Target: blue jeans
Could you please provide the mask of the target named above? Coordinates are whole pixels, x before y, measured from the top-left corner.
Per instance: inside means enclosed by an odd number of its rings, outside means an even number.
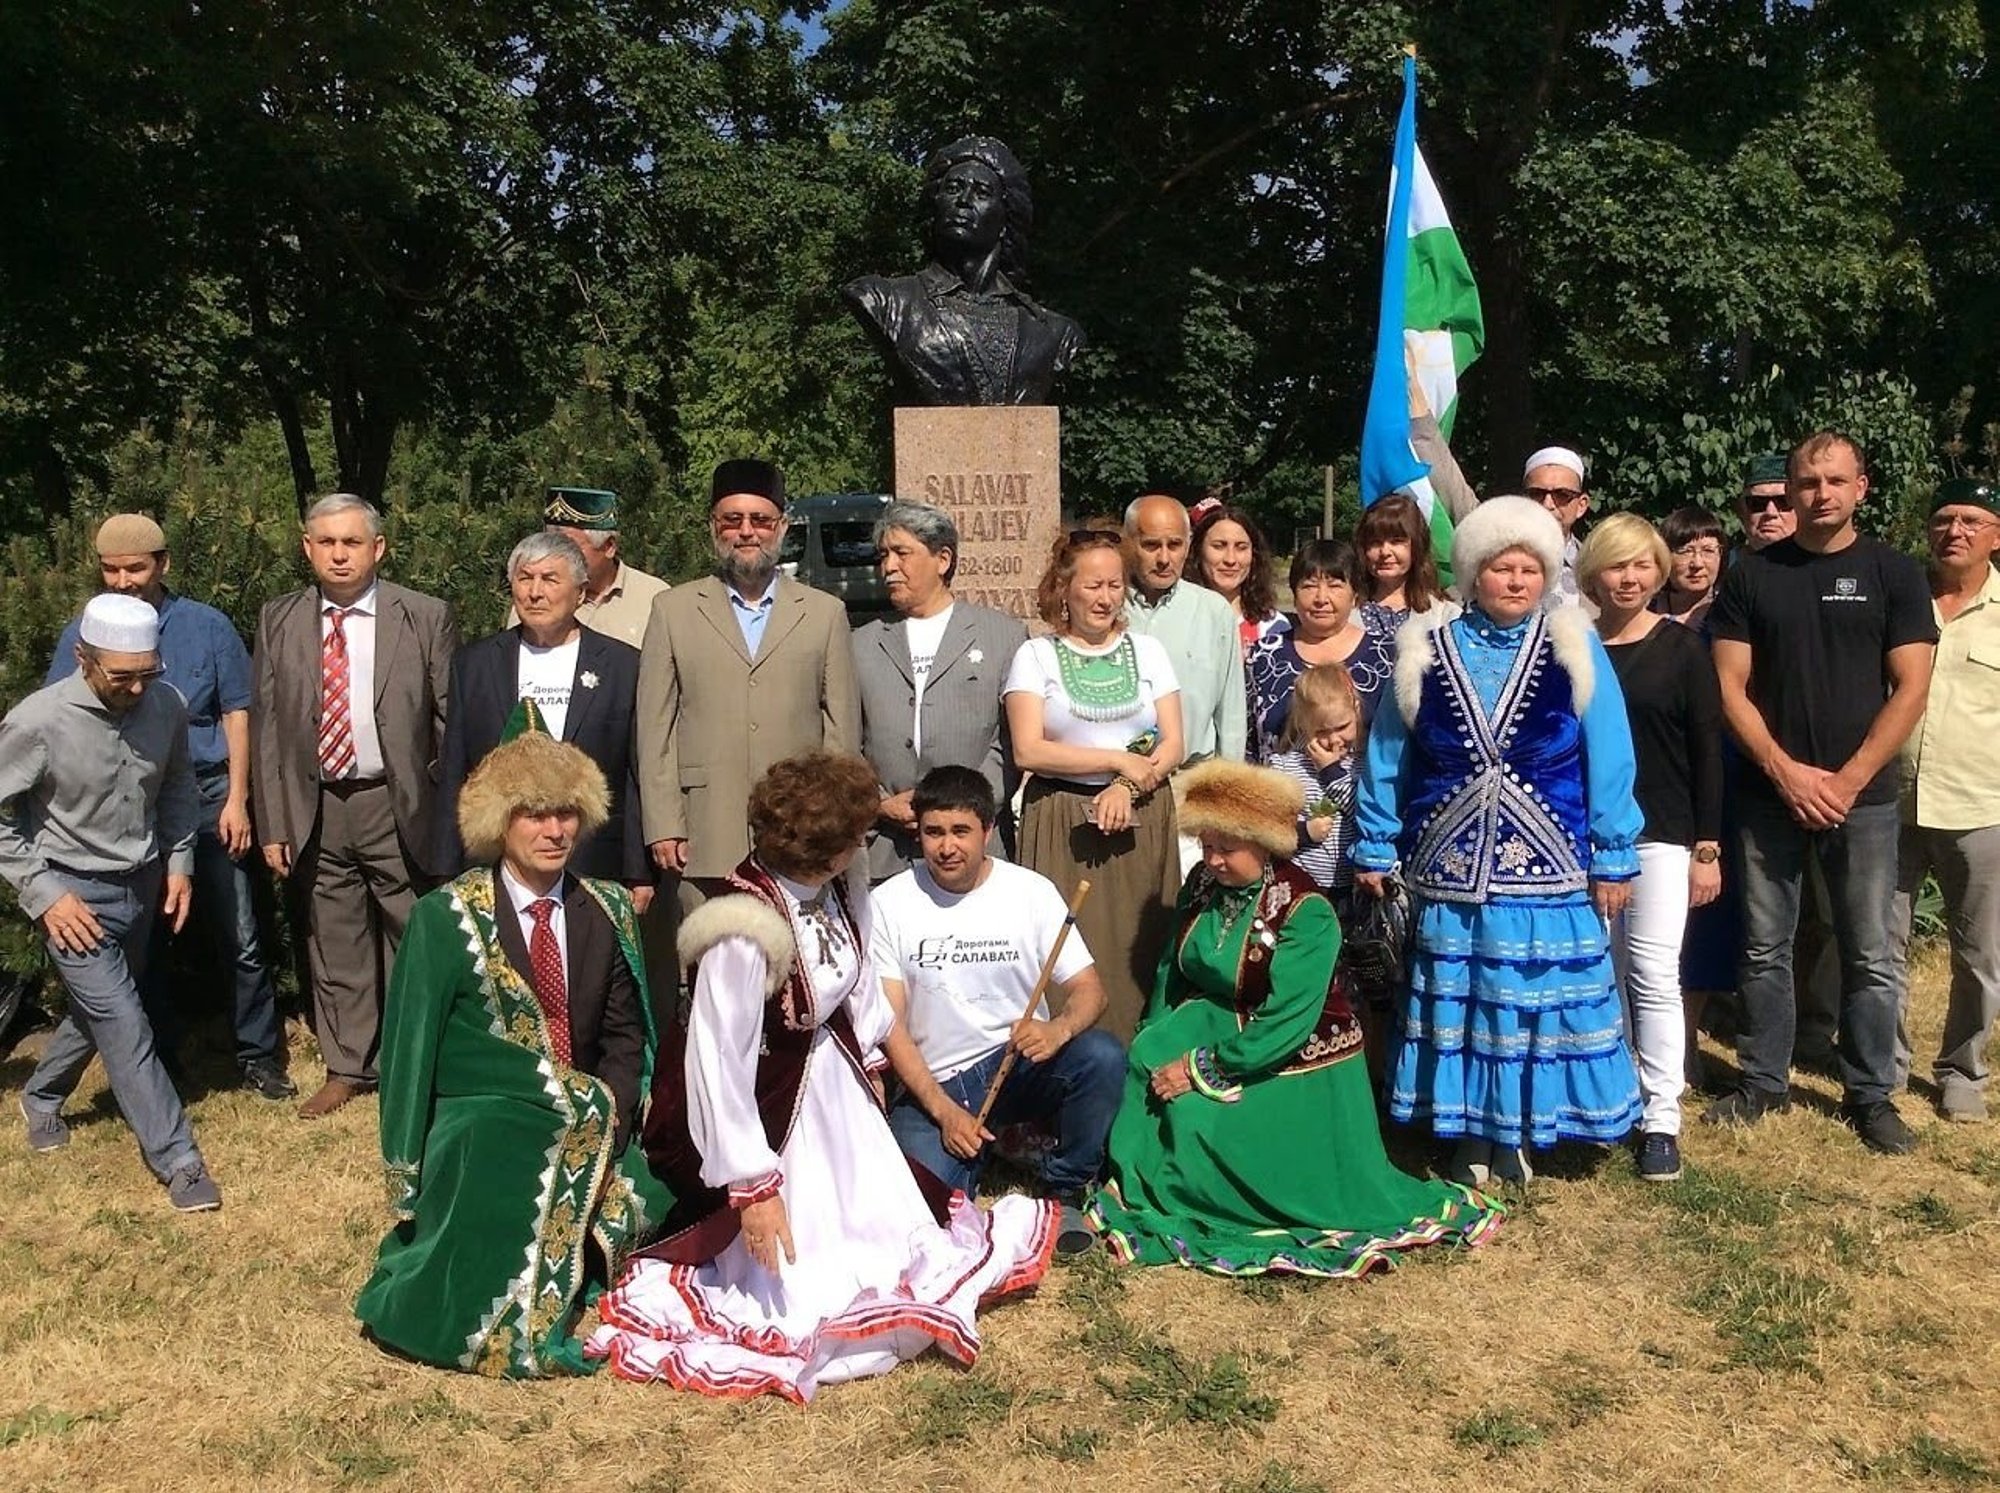
[[[1887,1101],[1894,1085],[1899,982],[1891,929],[1898,860],[1899,812],[1897,804],[1855,806],[1841,827],[1817,831],[1802,828],[1769,790],[1750,790],[1739,797],[1738,832],[1741,849],[1744,932],[1739,978],[1742,1018],[1736,1045],[1745,1085],[1774,1095],[1787,1093],[1797,1023],[1791,958],[1808,855],[1816,858],[1826,886],[1839,958],[1841,993],[1837,1049],[1845,1098],[1851,1106]]]
[[[228,787],[227,772],[204,774],[197,782],[203,818],[195,848],[191,920],[205,926],[213,953],[231,980],[237,1062],[280,1061],[281,1042],[274,987],[261,948],[247,860],[231,859],[216,830]],[[170,1060],[176,1052],[181,1031],[175,988],[164,950],[172,935],[162,920],[155,920],[154,943],[139,990],[160,1051]]]
[[[987,1125],[994,1132],[1007,1125],[1033,1121],[1054,1127],[1060,1143],[1042,1164],[1042,1180],[1053,1193],[1077,1194],[1094,1183],[1102,1167],[1106,1140],[1121,1099],[1126,1069],[1125,1047],[1112,1035],[1094,1027],[1076,1035],[1045,1065],[1019,1058],[1002,1087]],[[952,1187],[975,1196],[987,1153],[967,1163],[945,1149],[937,1124],[905,1093],[890,1110],[889,1126],[903,1152]],[[988,1085],[1004,1059],[1004,1046],[940,1083],[945,1094],[972,1114],[978,1114]]]
[[[161,866],[155,862],[123,877],[103,878],[63,874],[64,884],[87,904],[104,931],[103,943],[87,954],[71,955],[49,944],[48,953],[69,991],[69,1008],[23,1092],[22,1107],[32,1115],[57,1115],[95,1054],[103,1057],[113,1096],[137,1138],[148,1165],[162,1181],[201,1159],[187,1115],[158,1057],[134,978],[143,972],[150,933],[162,891]]]

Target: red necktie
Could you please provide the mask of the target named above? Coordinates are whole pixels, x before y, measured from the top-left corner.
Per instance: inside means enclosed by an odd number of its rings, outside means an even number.
[[[353,767],[356,757],[350,710],[350,676],[349,657],[343,624],[349,611],[335,608],[329,614],[330,624],[322,646],[322,705],[318,739],[318,750],[322,779],[338,779]]]
[[[535,922],[529,950],[535,994],[545,1016],[555,1057],[565,1066],[572,1065],[572,1056],[566,986],[560,948],[551,927],[551,919],[559,904],[553,898],[540,898],[530,904],[528,910]]]

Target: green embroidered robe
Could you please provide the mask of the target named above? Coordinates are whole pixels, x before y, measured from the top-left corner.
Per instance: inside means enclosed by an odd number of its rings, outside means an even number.
[[[418,900],[398,951],[385,1003],[380,1062],[380,1132],[393,1225],[379,1247],[375,1271],[357,1298],[356,1313],[380,1342],[420,1360],[501,1377],[531,1377],[591,1370],[571,1330],[576,1316],[663,1220],[672,1198],[648,1168],[636,1139],[613,1155],[616,1106],[609,1085],[554,1059],[545,1018],[532,989],[505,957],[495,925],[495,874],[478,867]],[[640,1093],[649,1092],[655,1039],[631,897],[614,883],[585,878],[581,882],[605,912],[636,985],[648,1029]]]

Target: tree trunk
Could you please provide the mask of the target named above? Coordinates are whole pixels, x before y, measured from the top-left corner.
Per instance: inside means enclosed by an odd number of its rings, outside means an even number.
[[[317,494],[318,483],[295,388],[269,351],[271,324],[267,290],[260,262],[254,252],[247,257],[245,282],[253,343],[252,355],[269,402],[283,432],[296,499],[302,514]]]
[[[31,472],[33,491],[43,515],[52,525],[71,512],[73,493],[67,465],[62,455],[44,432],[35,438]]]

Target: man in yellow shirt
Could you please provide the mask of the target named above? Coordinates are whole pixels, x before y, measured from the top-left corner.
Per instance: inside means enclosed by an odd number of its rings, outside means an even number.
[[[1932,1066],[1945,1119],[1968,1122],[1985,1120],[1986,1049],[2000,1005],[2000,577],[1992,564],[2000,545],[2000,485],[1960,477],[1942,485],[1934,498],[1928,532],[1933,609],[1941,631],[1925,712],[1902,750],[1903,788],[1898,880],[1892,927],[1899,972],[1906,970],[1913,904],[1926,872],[1937,875],[1951,947],[1951,985],[1941,1048]],[[1899,1077],[1907,1077],[1912,1057],[1907,1029],[1908,985],[1904,976],[1896,1055]]]

